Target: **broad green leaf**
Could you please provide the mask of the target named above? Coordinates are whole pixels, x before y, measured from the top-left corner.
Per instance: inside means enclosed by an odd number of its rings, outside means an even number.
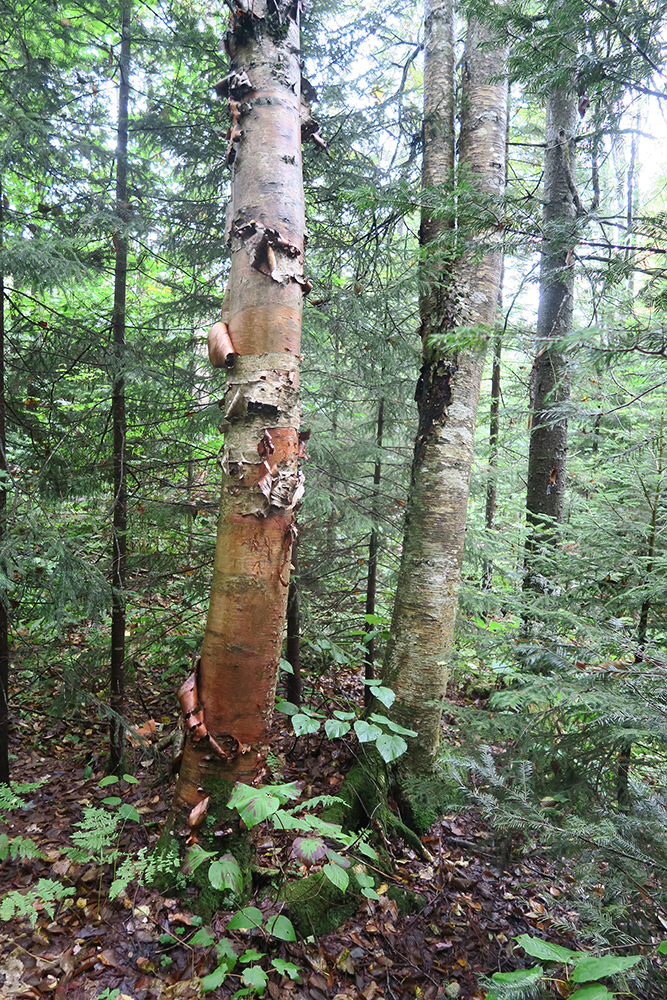
[[[344,868],[349,868],[352,862],[347,858],[339,854],[335,851],[331,849],[327,849],[327,856],[329,860],[339,865]]]
[[[282,975],[288,975],[293,981],[300,981],[300,968],[293,963],[279,959],[273,959],[271,963],[278,973]]]
[[[372,713],[370,716],[371,721],[387,726],[392,732],[402,735],[415,737],[419,734],[416,731],[406,728],[384,716],[377,713]]]
[[[354,730],[360,742],[370,742],[376,740],[378,737],[383,735],[381,729],[377,726],[369,723],[364,720],[357,720],[354,724]]]
[[[497,972],[492,975],[491,979],[499,984],[527,986],[537,982],[543,975],[545,970],[540,966],[536,966],[530,969],[519,969],[511,972],[503,973]]]
[[[370,687],[376,687],[381,685],[382,683],[381,679],[376,678],[372,679],[364,679],[363,684]]]
[[[320,725],[320,721],[304,714],[297,714],[292,717],[292,723],[295,734],[298,736],[305,734],[312,734],[318,732]]]
[[[279,669],[288,674],[293,675],[294,671],[291,663],[286,659],[281,657],[279,663]]]
[[[546,941],[539,938],[534,938],[526,934],[522,934],[514,938],[517,942],[526,952],[529,955],[540,960],[567,963],[579,958],[583,957],[583,953],[574,951]]]
[[[193,844],[186,852],[183,864],[183,871],[185,875],[192,875],[202,863],[210,858],[215,857],[216,852],[210,852],[205,850],[198,844]]]
[[[138,784],[139,780],[135,776],[128,774],[123,774],[123,780],[130,784]]]
[[[258,995],[262,995],[266,987],[268,980],[267,973],[259,966],[256,965],[244,970],[241,978],[243,983],[256,991]]]
[[[280,801],[278,797],[269,793],[266,789],[253,787],[237,782],[227,803],[229,808],[236,808],[248,828],[252,828],[276,812],[280,806]]]
[[[376,746],[378,751],[385,762],[389,763],[401,756],[407,749],[407,743],[401,736],[395,735],[382,734],[376,741]]]
[[[215,942],[215,936],[211,927],[201,927],[188,942],[192,946],[208,947]]]
[[[201,979],[201,986],[202,992],[210,992],[220,987],[225,980],[227,973],[227,969],[225,965],[220,965],[216,970]]]
[[[128,820],[132,820],[136,822],[141,822],[141,816],[135,807],[129,803],[125,803],[118,809],[118,814],[121,819]]]
[[[228,853],[222,856],[217,860],[211,863],[208,874],[210,882],[214,889],[220,890],[228,889],[237,895],[241,894],[243,890],[243,876],[239,865],[234,856]]]
[[[276,699],[275,710],[276,711],[287,716],[293,716],[299,713],[299,708],[294,704],[288,701],[281,699]]]
[[[356,849],[362,854],[367,857],[373,860],[378,860],[378,856],[376,851],[370,845],[366,843],[362,840],[356,845]]]
[[[664,942],[661,942],[657,949],[657,953],[660,954],[667,954],[667,941],[662,941]]]
[[[344,721],[350,721],[356,717],[356,713],[351,711],[334,710],[333,714],[335,718]]]
[[[312,829],[312,825],[306,819],[298,817],[287,811],[278,809],[272,818],[273,825],[276,829],[308,831]]]
[[[578,960],[571,977],[573,982],[581,983],[608,977],[629,969],[638,964],[642,960],[642,955],[630,956],[621,956],[609,955],[601,957],[586,956]]]
[[[344,893],[349,883],[349,876],[343,868],[336,864],[331,863],[324,866],[322,870],[331,883]]]
[[[356,880],[361,887],[366,887],[366,888],[374,886],[374,878],[370,874],[366,872],[361,871],[355,873]]]
[[[235,967],[237,960],[237,956],[231,941],[227,938],[221,938],[216,945],[216,954],[219,962],[224,961],[227,965],[228,971],[231,971]]]
[[[112,806],[116,806],[120,804],[122,800],[119,796],[109,796],[102,799],[102,803],[108,805]]]
[[[261,911],[256,907],[252,906],[248,906],[243,908],[233,915],[228,924],[228,929],[232,930],[236,929],[241,930],[250,930],[262,927],[263,918]]]
[[[265,924],[267,933],[280,940],[293,942],[297,940],[294,928],[291,921],[285,915],[279,914],[269,918]]]
[[[298,860],[306,863],[310,865],[314,864],[323,859],[327,853],[327,846],[323,839],[318,837],[309,838],[307,837],[297,837],[293,843],[291,854]]]
[[[380,898],[377,892],[373,888],[367,887],[363,887],[361,890],[361,894],[368,899],[379,900]]]
[[[602,984],[598,983],[594,983],[584,987],[572,994],[570,1000],[613,1000],[613,994]]]
[[[297,800],[300,796],[302,791],[302,787],[301,783],[297,781],[280,784],[274,784],[267,786],[265,790],[272,795],[277,796],[282,804],[288,801],[292,801]]]
[[[328,738],[331,739],[339,738],[349,732],[351,728],[349,722],[332,719],[328,719],[325,723],[325,732]]]
[[[256,962],[265,957],[264,953],[258,953],[255,949],[249,948],[243,954],[238,957],[238,961],[243,964],[247,964],[251,962]]]
[[[396,696],[393,690],[384,686],[379,686],[374,688],[373,689],[373,696],[388,708],[391,707],[395,700]]]
[[[119,779],[116,775],[109,775],[102,778],[98,783],[98,787],[103,788],[115,783],[117,783]]]

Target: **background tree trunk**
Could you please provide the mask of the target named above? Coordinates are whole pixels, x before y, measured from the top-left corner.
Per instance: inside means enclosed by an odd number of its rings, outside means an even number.
[[[372,507],[371,513],[373,521],[369,543],[368,566],[365,610],[366,616],[375,615],[376,605],[377,575],[377,565],[379,541],[378,520],[378,492],[381,480],[382,465],[380,455],[382,446],[384,425],[384,398],[380,398],[378,409],[376,438],[377,454],[374,465]],[[365,680],[374,680],[375,673],[374,669],[375,647],[374,639],[370,638],[366,643],[365,664]],[[372,704],[372,692],[370,687],[366,685],[364,693],[364,701],[367,708]],[[375,632],[376,624],[366,621],[366,633]]]
[[[126,614],[124,590],[125,586],[127,550],[127,490],[125,384],[123,371],[125,350],[128,238],[120,229],[114,236],[116,254],[114,283],[113,326],[113,380],[112,401],[114,497],[113,506],[111,658],[110,679],[110,701],[112,713],[110,728],[110,769],[115,772],[120,772],[124,755],[124,728],[121,717],[124,711],[124,671]],[[122,225],[128,222],[127,172],[128,117],[130,52],[130,5],[124,3],[122,15],[116,161],[116,210]]]
[[[566,363],[558,343],[572,330],[573,294],[574,285],[572,255],[576,241],[575,226],[576,210],[574,196],[575,136],[577,120],[577,101],[574,91],[556,90],[548,96],[546,112],[546,146],[544,176],[544,233],[542,242],[537,329],[537,348],[530,379],[530,406],[532,419],[527,480],[527,515],[529,534],[526,544],[526,567],[525,586],[531,589],[543,589],[531,569],[532,557],[538,545],[540,532],[551,521],[562,522],[564,509],[567,438],[567,420],[560,415],[551,415],[552,410],[569,399],[569,381]]]
[[[485,518],[485,525],[487,532],[491,532],[494,528],[497,503],[497,486],[499,421],[502,343],[502,332],[497,332],[494,339],[494,347],[492,373],[489,430],[489,470],[486,493]],[[485,591],[492,591],[493,561],[488,555],[484,561],[484,566],[482,586]]]
[[[9,645],[7,604],[0,599],[0,784],[8,784],[10,776],[9,765]],[[6,508],[7,494],[6,487],[8,468],[6,457],[5,404],[5,383],[4,372],[5,350],[5,301],[4,274],[0,272],[0,473],[2,477],[0,484],[0,544],[6,543]],[[2,183],[0,181],[0,247],[2,243],[3,213],[4,212]]]
[[[439,742],[442,706],[448,677],[447,662],[453,645],[475,429],[484,351],[465,348],[445,355],[431,345],[430,335],[462,325],[492,325],[497,303],[502,261],[501,251],[487,253],[479,260],[462,262],[451,275],[442,267],[421,299],[421,327],[424,361],[416,392],[419,414],[401,562],[386,661],[386,675],[397,694],[395,712],[398,718],[420,733],[409,750],[404,764],[414,772],[430,760]],[[505,47],[487,47],[493,36],[474,20],[468,26],[464,62],[460,162],[480,191],[501,198],[504,192],[507,92]],[[450,44],[452,7],[442,2],[426,12],[425,73],[425,116],[431,127],[425,127],[424,184],[447,184],[451,177],[452,128],[451,109],[453,51]],[[442,228],[427,216],[422,223],[422,237],[441,242]],[[444,117],[437,128],[433,117],[440,109]],[[444,93],[432,93],[435,80]]]
[[[256,0],[249,11],[243,3],[232,16],[226,44],[231,60],[231,71],[216,89],[227,98],[232,124],[228,161],[232,166],[232,195],[226,221],[232,254],[229,294],[229,333],[237,359],[227,378],[224,406],[226,425],[220,514],[208,617],[194,694],[204,712],[189,719],[192,737],[186,744],[171,820],[179,810],[193,808],[218,782],[250,781],[260,773],[266,753],[286,614],[295,510],[300,496],[298,371],[303,288],[304,208],[301,162],[299,8],[292,3]],[[204,727],[193,724],[201,717]]]

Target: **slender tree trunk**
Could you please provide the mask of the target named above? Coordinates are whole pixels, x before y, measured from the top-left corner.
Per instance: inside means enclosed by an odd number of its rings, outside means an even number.
[[[125,603],[125,588],[127,545],[127,490],[125,384],[123,371],[125,351],[128,239],[122,229],[113,236],[116,252],[113,315],[113,379],[112,402],[114,497],[113,506],[112,579],[111,665],[110,674],[110,700],[112,715],[110,730],[111,771],[117,772],[121,769],[124,756],[124,728],[122,720],[125,705],[124,676],[126,612]],[[126,223],[128,215],[127,180],[128,110],[129,98],[130,40],[130,5],[124,3],[122,15],[122,34],[119,67],[119,86],[116,167],[116,211],[122,223]]]
[[[485,526],[488,533],[494,529],[497,501],[497,483],[499,423],[502,342],[502,333],[498,332],[494,339],[494,348],[492,372],[490,417],[489,428],[489,473],[487,482],[485,516]],[[490,557],[486,557],[484,562],[483,583],[483,589],[488,592],[492,590],[493,563]]]
[[[9,769],[9,701],[8,697],[9,679],[9,645],[7,604],[0,600],[0,784],[8,784],[10,776]],[[6,542],[6,509],[7,495],[6,486],[8,470],[6,454],[5,405],[5,382],[4,375],[5,353],[5,304],[4,275],[0,272],[0,474],[2,478],[0,485],[0,545]],[[3,189],[0,181],[0,246],[2,243],[3,215]]]
[[[292,546],[291,562],[292,568],[289,586],[287,612],[286,658],[292,667],[293,673],[287,676],[287,699],[297,706],[301,706],[302,684],[300,665],[300,616],[298,570],[298,536],[295,535]]]
[[[368,569],[367,579],[365,612],[367,616],[375,615],[376,605],[377,573],[377,563],[379,539],[378,522],[378,505],[382,466],[381,457],[384,423],[384,397],[379,400],[377,424],[376,441],[377,451],[373,475],[374,490],[372,500],[372,516],[373,520],[369,544]],[[373,680],[375,675],[374,667],[375,649],[374,638],[370,638],[366,643],[365,664],[365,680]],[[370,707],[372,700],[372,692],[370,687],[366,686],[364,694],[365,707]],[[366,621],[366,632],[373,632],[376,628],[376,624]]]
[[[439,743],[441,714],[448,673],[447,664],[453,644],[465,531],[470,472],[484,352],[466,347],[445,355],[432,346],[430,335],[460,326],[492,326],[497,304],[502,256],[500,249],[458,262],[452,275],[443,265],[447,255],[439,260],[441,268],[421,297],[421,329],[424,359],[416,392],[419,414],[401,562],[385,668],[387,678],[396,692],[395,715],[420,733],[408,752],[405,766],[414,771],[428,764]],[[461,166],[480,191],[501,198],[504,192],[507,92],[505,47],[488,46],[493,37],[478,21],[469,22],[463,66],[463,97],[459,148]],[[453,140],[452,106],[453,82],[452,9],[449,2],[427,4],[425,46],[425,112],[424,185],[451,183]],[[442,244],[445,219],[438,222],[427,214],[422,223],[422,240]]]
[[[534,556],[550,523],[563,521],[567,440],[567,420],[552,410],[569,399],[569,379],[566,362],[559,344],[571,331],[574,287],[572,256],[576,241],[575,224],[576,210],[574,198],[575,136],[577,120],[577,99],[573,90],[555,90],[548,96],[546,112],[546,145],[544,175],[544,233],[542,242],[537,329],[537,351],[531,372],[530,389],[531,429],[527,481],[527,517],[529,532],[526,544],[524,588],[542,590],[543,582],[533,568]]]
[[[227,98],[232,124],[228,161],[232,166],[232,193],[226,221],[232,253],[227,322],[215,326],[230,337],[236,359],[228,373],[224,403],[226,424],[220,513],[208,615],[199,668],[179,692],[189,731],[168,830],[183,828],[180,819],[185,813],[191,826],[198,825],[191,809],[206,810],[208,796],[231,781],[251,781],[261,773],[267,749],[286,612],[296,505],[303,489],[298,466],[300,412],[298,390],[302,298],[307,286],[302,271],[304,240],[304,205],[301,164],[299,6],[285,0],[244,0],[235,8],[226,40],[232,70],[216,89]]]

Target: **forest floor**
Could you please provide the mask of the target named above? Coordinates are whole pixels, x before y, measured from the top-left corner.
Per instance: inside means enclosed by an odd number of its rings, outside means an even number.
[[[66,852],[86,806],[99,804],[115,787],[99,787],[105,760],[105,724],[99,720],[54,720],[45,708],[14,725],[12,770],[17,782],[44,781],[22,808],[11,812],[7,825],[8,837],[29,836],[38,846],[41,858],[5,860],[0,864],[0,894],[34,887],[39,879],[54,879],[74,890],[70,898],[56,904],[52,916],[38,904],[35,924],[20,916],[0,923],[0,998],[43,997],[96,1000],[118,990],[122,998],[200,997],[202,977],[215,967],[214,947],[189,946],[198,923],[187,895],[178,900],[132,883],[113,903],[107,899],[112,867],[93,856],[75,864]],[[423,839],[426,859],[399,840],[387,845],[392,864],[383,859],[379,901],[363,899],[356,913],[334,933],[291,943],[273,942],[272,956],[293,962],[302,970],[298,983],[271,970],[264,1000],[479,1000],[484,996],[477,976],[524,965],[521,957],[513,954],[515,936],[526,932],[543,936],[558,918],[576,921],[576,913],[567,910],[567,877],[539,855],[507,856],[508,843],[494,834],[473,811],[440,819]],[[129,769],[139,781],[124,785],[123,802],[133,804],[142,820],[126,822],[117,847],[130,855],[155,843],[171,800],[174,780],[170,773],[170,748],[156,749],[158,741],[176,725],[175,697],[144,687],[134,720],[146,742],[134,741]],[[285,727],[286,717],[276,716],[273,750],[282,781],[299,781],[308,795],[336,794],[353,759],[350,751],[317,736],[295,738]],[[252,830],[259,865],[288,867],[292,836],[262,824]],[[260,943],[247,932],[226,930],[230,913],[218,913],[210,924],[214,936],[230,938],[237,953]],[[403,916],[387,894],[392,884],[420,894],[417,911]],[[208,996],[230,996],[240,986],[238,973]]]

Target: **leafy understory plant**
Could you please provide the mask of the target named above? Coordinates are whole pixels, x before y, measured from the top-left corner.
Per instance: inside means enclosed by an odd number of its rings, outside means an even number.
[[[571,997],[571,1000],[613,1000],[614,995],[602,981],[627,971],[636,966],[642,959],[641,955],[628,956],[608,955],[599,957],[586,952],[577,952],[523,933],[515,938],[518,944],[531,957],[547,964],[547,971],[539,964],[527,969],[520,969],[505,973],[496,972],[482,984],[487,986],[487,1000],[520,1000],[533,996],[540,985],[553,984],[559,990],[559,995]],[[664,951],[667,952],[666,941]]]
[[[309,867],[327,859],[328,863],[323,865],[322,872],[335,886],[344,891],[350,882],[346,869],[350,867],[351,861],[329,845],[326,841],[333,841],[341,851],[354,851],[371,860],[378,861],[377,853],[363,835],[346,833],[340,824],[330,823],[314,815],[312,810],[321,805],[327,807],[343,801],[337,797],[325,795],[313,797],[291,808],[284,808],[290,801],[294,802],[300,797],[301,789],[297,782],[273,785],[256,788],[240,783],[236,784],[228,802],[229,808],[235,808],[248,829],[269,818],[276,830],[292,830],[308,835],[295,838],[291,856]],[[369,898],[378,898],[368,883],[362,866],[356,865],[355,874],[364,894]],[[226,860],[224,870],[229,878],[233,878]],[[215,868],[216,878],[219,869]]]
[[[408,746],[404,736],[417,737],[417,732],[406,728],[381,714],[374,712],[366,719],[358,718],[358,711],[335,709],[332,714],[333,718],[326,718],[323,713],[303,707],[299,708],[289,701],[278,699],[276,703],[276,711],[291,717],[293,729],[296,736],[312,734],[319,732],[323,722],[326,737],[331,740],[345,736],[352,728],[360,743],[374,743],[382,759],[387,763],[391,763],[406,752]],[[395,699],[395,694],[391,688],[384,686],[380,679],[364,680],[364,684],[371,687],[374,698],[390,709]]]
[[[200,927],[187,944],[191,947],[208,947],[215,945],[216,968],[201,979],[202,992],[209,992],[219,988],[229,976],[237,975],[240,987],[233,995],[235,999],[253,994],[262,996],[268,983],[268,972],[262,965],[269,955],[250,946],[240,955],[235,952],[232,942],[227,938],[217,940],[211,927]],[[236,930],[262,933],[266,941],[271,938],[288,942],[296,941],[296,935],[291,921],[284,914],[274,914],[266,919],[258,907],[246,906],[234,914],[228,924],[228,930]],[[300,981],[300,969],[294,963],[278,958],[271,958],[270,965],[276,972],[295,981]],[[174,945],[178,940],[166,933],[159,938],[162,944]],[[243,966],[242,972],[233,973],[237,966]]]

